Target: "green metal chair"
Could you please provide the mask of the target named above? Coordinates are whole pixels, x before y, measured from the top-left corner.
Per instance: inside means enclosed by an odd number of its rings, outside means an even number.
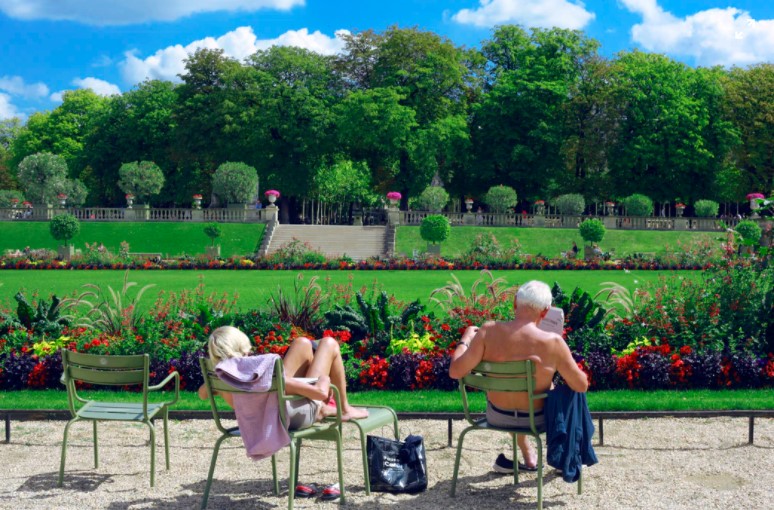
[[[370,477],[366,442],[367,434],[368,433],[384,426],[392,425],[395,439],[399,440],[399,432],[397,415],[392,408],[385,406],[368,406],[367,409],[369,413],[368,417],[364,419],[352,420],[343,423],[350,424],[358,429],[363,463],[365,494],[371,495],[370,482]]]
[[[535,394],[534,389],[536,382],[536,366],[533,362],[528,360],[513,362],[482,362],[473,369],[470,374],[461,379],[459,383],[465,417],[470,424],[459,436],[450,495],[455,496],[457,478],[464,438],[468,432],[475,430],[482,430],[507,433],[511,436],[514,467],[514,484],[518,483],[518,468],[516,435],[523,434],[536,438],[538,459],[537,460],[537,495],[538,509],[542,510],[543,458],[543,447],[540,435],[545,433],[537,430],[534,420],[534,402],[548,397],[546,393]],[[527,392],[529,399],[529,407],[530,427],[523,429],[500,428],[490,425],[485,418],[473,419],[470,413],[466,388],[468,387],[484,391],[515,392]],[[578,484],[578,494],[581,494],[581,480]]]
[[[117,356],[82,354],[63,349],[62,354],[63,369],[62,382],[67,387],[68,405],[72,418],[65,426],[62,446],[58,485],[62,487],[65,467],[68,434],[70,427],[75,423],[81,421],[91,421],[93,426],[94,464],[98,468],[98,421],[118,421],[143,423],[148,426],[150,433],[150,485],[154,487],[155,477],[155,431],[154,420],[161,415],[163,419],[166,470],[169,470],[168,408],[179,400],[180,375],[175,371],[157,385],[149,386],[149,355]],[[137,395],[138,403],[107,402],[83,399],[77,392],[76,387],[77,380],[89,384],[122,386],[129,385],[137,385],[142,387],[142,393]],[[173,400],[159,403],[148,403],[148,392],[163,389],[171,380],[175,380],[175,391]]]
[[[293,506],[297,481],[301,444],[303,439],[332,441],[336,443],[337,460],[340,490],[341,494],[340,503],[345,503],[345,486],[344,482],[341,431],[341,413],[339,408],[336,418],[317,423],[306,429],[289,431],[291,441],[289,446],[290,454],[288,485],[288,510],[292,510]],[[221,435],[215,443],[201,506],[202,510],[206,508],[220,446],[225,439],[241,437],[238,426],[227,427],[221,422],[220,411],[215,396],[216,392],[240,393],[240,391],[221,381],[215,372],[211,360],[200,357],[200,365],[208,394],[214,421]],[[276,392],[279,400],[279,411],[282,424],[287,428],[287,422],[285,402],[303,397],[285,394],[283,366],[281,360],[277,359],[273,373],[272,385],[269,391]],[[279,484],[277,476],[276,454],[271,457],[272,472],[275,495],[279,495]],[[339,401],[339,390],[332,384],[334,398]]]

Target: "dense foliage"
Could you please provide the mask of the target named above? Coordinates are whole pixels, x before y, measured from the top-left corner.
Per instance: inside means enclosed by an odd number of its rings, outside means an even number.
[[[356,185],[345,200],[361,200],[358,195],[383,196],[388,189],[402,192],[403,208],[438,176],[453,197],[481,196],[495,183],[518,189],[522,205],[566,193],[581,193],[588,204],[641,192],[661,204],[674,202],[678,196],[690,205],[702,197],[722,203],[743,201],[746,192],[774,189],[774,114],[769,92],[774,88],[774,65],[766,63],[743,68],[692,68],[663,55],[631,50],[609,57],[599,54],[599,43],[579,31],[554,28],[525,29],[509,25],[496,27],[477,49],[464,48],[433,32],[393,27],[380,32],[369,30],[343,36],[343,51],[332,57],[293,47],[271,47],[240,61],[225,56],[222,50],[200,49],[189,56],[179,82],[149,80],[124,93],[102,98],[89,90],[66,91],[62,103],[51,111],[32,114],[24,125],[13,121],[0,122],[0,188],[10,189],[24,184],[18,173],[22,159],[44,151],[64,157],[71,178],[78,177],[91,191],[88,202],[106,206],[123,204],[117,177],[122,161],[155,160],[164,171],[165,185],[153,205],[188,204],[193,193],[211,194],[213,170],[235,156],[256,169],[262,182],[284,193],[290,214],[297,214],[304,199],[333,196],[325,183],[337,161],[352,162]]]
[[[484,197],[484,201],[494,213],[505,213],[517,205],[517,194],[515,190],[509,186],[499,185],[488,188],[489,189]]]
[[[627,216],[650,216],[653,212],[653,201],[648,197],[642,194],[636,193],[626,197],[622,200]]]
[[[699,200],[694,203],[694,212],[697,217],[713,218],[717,216],[719,209],[719,205],[716,201],[710,200]]]
[[[556,207],[560,214],[580,216],[584,212],[585,206],[585,201],[582,195],[574,193],[557,196],[553,201],[553,205]]]
[[[158,165],[151,161],[136,161],[122,164],[119,170],[119,177],[118,186],[124,193],[135,195],[138,199],[148,201],[150,197],[158,194],[162,189],[165,181],[165,177],[162,170]]]
[[[591,243],[597,243],[602,241],[606,232],[605,227],[601,220],[593,218],[595,219],[588,219],[582,222],[579,226],[579,232],[584,241]]]
[[[449,201],[449,195],[443,187],[437,186],[428,186],[419,196],[417,201],[419,206],[424,210],[435,212],[441,212],[444,207],[446,206]]]
[[[220,165],[213,176],[212,187],[213,191],[220,199],[228,204],[241,204],[252,203],[255,199],[258,183],[258,177],[255,168],[243,163],[237,162],[227,162]]]
[[[211,222],[206,225],[203,230],[206,236],[211,239],[212,246],[214,246],[216,239],[222,235],[222,230],[219,224],[215,222]]]

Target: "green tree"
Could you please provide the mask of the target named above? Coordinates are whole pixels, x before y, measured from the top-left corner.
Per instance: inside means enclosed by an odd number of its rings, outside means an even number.
[[[485,196],[484,197],[484,201],[494,213],[506,213],[510,209],[516,206],[518,202],[516,192],[512,187],[501,185],[490,187]]]
[[[418,196],[418,201],[422,209],[434,212],[439,212],[449,203],[449,195],[443,187],[437,186],[429,186]]]
[[[45,203],[52,204],[56,202],[57,195],[69,191],[70,185],[67,177],[68,171],[66,161],[60,156],[48,153],[37,153],[24,158],[18,166],[18,178],[24,188],[27,199],[34,203],[41,204]]]
[[[69,245],[69,241],[79,233],[80,229],[80,224],[77,218],[71,214],[62,214],[54,217],[50,222],[49,226],[52,237],[56,240],[65,241],[65,245]]]
[[[774,63],[757,64],[746,69],[738,68],[732,69],[724,81],[724,108],[725,116],[738,130],[741,143],[734,148],[733,159],[735,166],[740,172],[742,186],[741,195],[734,200],[744,199],[743,195],[753,190],[774,191],[774,114],[774,98],[772,94],[774,87]]]
[[[220,165],[213,176],[212,190],[222,200],[228,204],[244,204],[253,202],[256,196],[258,184],[258,178],[256,169],[244,163],[238,162],[227,162]]]
[[[159,193],[163,187],[164,183],[164,174],[160,167],[151,161],[140,161],[121,164],[119,171],[119,180],[118,185],[123,192],[127,194],[134,194],[140,200],[144,200],[148,204],[150,197]]]
[[[22,128],[20,120],[16,117],[9,119],[4,119],[0,120],[0,189],[15,189],[17,186],[16,180],[11,170],[11,164],[12,156],[11,149],[14,141],[20,132]]]

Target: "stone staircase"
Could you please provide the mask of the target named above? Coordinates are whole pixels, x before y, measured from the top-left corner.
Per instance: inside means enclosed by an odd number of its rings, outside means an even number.
[[[305,242],[330,257],[346,255],[354,260],[362,260],[372,257],[383,257],[393,253],[395,238],[394,227],[380,226],[347,226],[274,224],[272,228],[267,230],[260,255],[275,253],[280,248],[295,239]]]

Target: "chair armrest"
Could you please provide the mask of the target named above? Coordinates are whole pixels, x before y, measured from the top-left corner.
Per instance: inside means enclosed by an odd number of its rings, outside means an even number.
[[[169,383],[173,378],[175,381],[175,391],[174,398],[170,401],[164,403],[165,405],[170,406],[175,404],[179,400],[180,378],[179,372],[175,371],[170,374],[162,381],[158,384],[153,386],[148,387],[148,391],[156,391],[161,389]]]

